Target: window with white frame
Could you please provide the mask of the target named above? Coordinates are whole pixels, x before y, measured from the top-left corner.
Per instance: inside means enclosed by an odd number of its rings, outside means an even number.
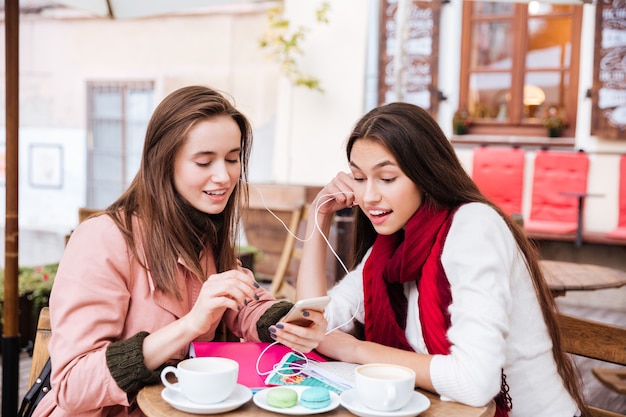
[[[128,186],[136,174],[139,167],[146,129],[154,104],[154,85],[152,81],[140,82],[88,82],[88,136],[87,181],[87,207],[104,208],[113,202]]]

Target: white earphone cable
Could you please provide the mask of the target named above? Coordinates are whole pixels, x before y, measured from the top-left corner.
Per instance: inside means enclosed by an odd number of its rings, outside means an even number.
[[[281,375],[286,375],[293,376],[301,374],[307,368],[309,361],[306,355],[298,351],[294,350],[292,351],[306,363],[302,364],[292,363],[286,366],[280,367],[280,363],[276,363],[270,371],[261,371],[259,368],[261,358],[268,350],[280,342],[273,342],[264,349],[259,355],[256,362],[256,370],[258,374],[262,376],[277,373]],[[334,249],[328,239],[322,231],[318,221],[318,212],[321,207],[334,199],[333,197],[323,201],[320,199],[344,193],[333,193],[320,196],[314,207],[315,215],[315,225],[316,229],[320,234],[324,240],[327,246],[337,260],[341,265],[346,274],[350,272],[340,257]],[[248,183],[249,186],[258,192],[264,207],[270,214],[280,222],[288,233],[297,240],[304,243],[311,239],[314,235],[312,234],[304,239],[300,238],[292,232],[282,219],[275,214],[267,205],[260,189]],[[325,332],[326,335],[352,322],[356,317],[360,304],[360,300],[351,318],[345,322]],[[289,374],[284,372],[289,370]]]

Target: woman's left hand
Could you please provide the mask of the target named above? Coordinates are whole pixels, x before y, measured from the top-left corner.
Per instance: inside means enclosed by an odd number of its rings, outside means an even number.
[[[311,310],[305,310],[308,314],[307,319],[311,320],[311,324],[306,327],[292,323],[284,322],[279,322],[275,325],[270,327],[270,332],[275,340],[294,350],[304,353],[307,353],[316,348],[324,337],[327,326],[327,321],[322,312]]]

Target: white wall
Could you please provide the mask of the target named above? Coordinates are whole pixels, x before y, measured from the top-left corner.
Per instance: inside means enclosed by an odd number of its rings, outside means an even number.
[[[439,30],[440,39],[439,48],[440,53],[439,62],[439,84],[438,88],[448,99],[440,102],[438,112],[438,122],[445,134],[449,137],[452,135],[452,120],[454,112],[458,109],[459,105],[459,91],[458,91],[460,67],[460,53],[449,53],[449,51],[461,51],[461,45],[462,7],[464,0],[451,0],[451,2],[442,5],[440,19],[441,23],[440,28],[459,28],[459,30]]]
[[[86,146],[84,132],[80,129],[61,128],[57,129],[23,128],[20,132],[20,170],[19,191],[20,195],[19,214],[20,227],[64,234],[77,224],[79,207],[84,206],[86,185],[85,175],[86,159]],[[56,160],[44,161],[33,161],[34,154],[38,151],[32,148],[48,145],[58,146],[60,158],[58,166]],[[58,188],[54,188],[58,172]]]
[[[293,87],[287,79],[281,78],[278,91],[278,114],[274,156],[274,178],[276,182],[298,184],[324,185],[340,170],[347,170],[344,143],[354,123],[363,115],[367,34],[367,2],[362,0],[350,0],[332,1],[328,25],[320,25],[314,22],[314,11],[321,1],[285,0],[286,12],[293,24],[301,24],[314,29],[307,32],[304,55],[299,63],[303,71],[320,79],[324,94],[301,87]]]
[[[19,132],[19,180],[18,184],[19,196],[19,257],[20,265],[33,265],[57,262],[62,255],[65,237],[78,222],[78,208],[84,206],[86,185],[85,180],[86,148],[84,130],[75,128],[21,128]],[[3,219],[6,206],[6,184],[3,178],[0,188],[0,203]],[[46,158],[50,154],[44,153],[44,160],[36,159],[37,149],[46,151],[50,149],[59,150],[53,154],[61,158]],[[0,142],[5,143],[5,130],[0,133]],[[0,250],[4,251],[4,238],[0,243]],[[4,266],[4,256],[0,260],[0,267]],[[4,221],[0,229],[4,231]]]
[[[66,234],[77,222],[77,209],[85,204],[85,172],[86,156],[85,135],[81,129],[61,128],[55,129],[33,128],[21,128],[19,132],[19,180],[18,184],[19,196],[19,228]],[[33,147],[45,149],[49,146],[58,147],[60,160],[34,161],[39,163],[31,163],[37,152]],[[3,216],[6,208],[6,181],[3,177],[0,187],[0,203]],[[0,133],[0,141],[4,150],[5,130]]]
[[[249,118],[255,130],[254,154],[250,169],[252,180],[267,181],[271,179],[273,163],[267,151],[272,146],[276,121],[278,65],[267,59],[258,45],[258,40],[267,26],[267,4],[250,3],[249,7],[238,7],[232,12],[225,9],[207,14],[185,15],[120,21],[73,15],[39,15],[21,14],[20,19],[20,178],[19,182],[20,264],[27,265],[58,261],[62,253],[65,235],[77,225],[77,208],[86,205],[86,189],[85,185],[87,145],[87,81],[155,81],[155,105],[168,93],[183,85],[204,84],[232,94],[238,106]],[[29,182],[30,161],[29,150],[32,143],[61,146],[63,156],[61,188],[33,187]],[[5,217],[5,187],[0,180],[0,217]],[[4,125],[4,100],[0,101],[0,125]],[[4,142],[5,129],[1,128],[0,147]],[[3,60],[5,54],[3,41],[0,45],[0,54]],[[0,88],[0,97],[4,97],[4,84]]]
[[[365,112],[365,80],[368,25],[372,24],[369,8],[378,6],[378,1],[352,0],[330,1],[329,25],[316,23],[313,13],[322,0],[285,0],[286,13],[294,25],[301,24],[309,28],[300,61],[302,71],[320,79],[324,94],[293,86],[282,76],[276,63],[267,59],[257,42],[267,25],[267,5],[255,3],[229,11],[225,9],[210,14],[186,15],[118,21],[104,19],[22,15],[20,27],[20,170],[20,228],[65,233],[76,225],[77,207],[85,204],[84,169],[86,154],[86,85],[87,81],[154,80],[156,88],[155,102],[176,88],[193,83],[206,84],[232,94],[238,106],[251,120],[255,134],[250,170],[251,181],[318,185],[325,184],[340,170],[346,170],[344,143],[353,125]],[[439,88],[448,98],[439,107],[438,121],[446,134],[451,134],[450,120],[458,104],[458,81],[462,0],[453,0],[442,7],[440,39]],[[626,152],[626,142],[608,141],[589,136],[591,100],[583,96],[592,83],[593,39],[596,6],[587,3],[584,7],[576,146],[592,152]],[[605,194],[605,198],[588,199],[585,223],[593,231],[609,231],[617,222],[617,156],[593,155],[589,181],[589,191]],[[28,183],[28,144],[41,141],[62,145],[64,185],[62,190],[32,188]],[[467,149],[458,149],[463,161],[468,161]],[[0,202],[4,203],[4,187],[0,186]],[[0,55],[4,57],[4,43],[0,43]],[[5,205],[1,204],[0,216],[4,217]],[[6,115],[1,111],[0,125]]]

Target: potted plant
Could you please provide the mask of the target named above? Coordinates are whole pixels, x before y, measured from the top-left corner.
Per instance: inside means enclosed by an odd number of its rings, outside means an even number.
[[[36,330],[36,324],[40,310],[47,305],[54,278],[58,267],[58,263],[54,263],[32,267],[19,267],[18,272],[18,291],[20,315],[19,331],[21,336],[20,344],[23,346],[33,337]],[[0,326],[3,320],[2,314],[3,312],[4,296],[4,270],[0,270]]]
[[[237,255],[242,264],[242,266],[254,272],[254,264],[256,259],[260,256],[261,252],[258,248],[250,245],[239,245],[237,248]]]
[[[557,137],[561,136],[562,131],[567,127],[567,122],[563,111],[559,107],[555,106],[548,106],[544,111],[542,119],[542,125],[547,129],[548,137]]]
[[[453,132],[458,135],[463,135],[468,133],[469,127],[471,124],[471,117],[466,107],[462,107],[454,113],[452,122],[453,126]]]

